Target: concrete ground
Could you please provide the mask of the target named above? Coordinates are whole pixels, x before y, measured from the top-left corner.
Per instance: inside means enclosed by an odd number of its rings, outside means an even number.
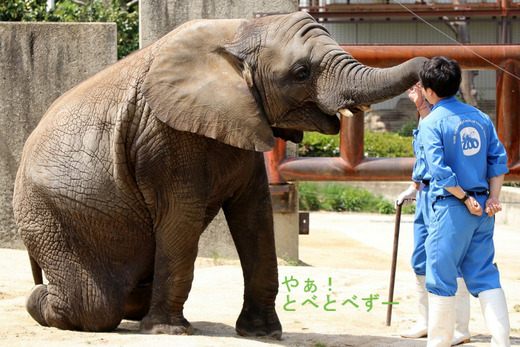
[[[310,235],[300,235],[300,264],[281,264],[279,268],[280,290],[277,299],[277,310],[284,332],[281,342],[259,338],[242,338],[234,332],[235,321],[240,311],[242,300],[242,274],[236,261],[216,258],[198,258],[193,289],[185,306],[185,316],[194,326],[195,336],[140,335],[137,322],[123,321],[117,330],[109,333],[91,333],[67,331],[39,326],[24,310],[25,296],[32,286],[30,269],[26,253],[20,250],[0,249],[0,342],[6,346],[60,346],[81,345],[122,346],[162,345],[199,346],[426,346],[426,339],[401,339],[398,332],[407,329],[416,319],[414,276],[409,264],[412,245],[412,215],[403,215],[401,226],[394,301],[390,327],[386,323],[389,280],[395,216],[387,215],[340,213],[310,213]],[[495,232],[496,260],[501,271],[501,278],[508,302],[511,325],[512,345],[520,345],[520,258],[518,250],[520,243],[520,227],[516,225],[498,224]],[[465,346],[489,346],[490,337],[484,323],[477,298],[472,298],[470,328],[473,340]]]

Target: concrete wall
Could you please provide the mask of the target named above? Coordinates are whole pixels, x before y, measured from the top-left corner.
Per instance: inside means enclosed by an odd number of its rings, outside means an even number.
[[[500,223],[513,226],[520,226],[520,189],[512,187],[502,187],[500,196],[500,200],[502,205],[503,210],[495,215],[495,219],[496,223]]]
[[[203,18],[210,19],[252,18],[257,14],[275,14],[296,12],[298,9],[298,0],[189,0],[148,0],[144,1],[140,0],[139,4],[140,26],[140,46],[143,47],[163,36],[180,25],[190,20]]]
[[[28,136],[38,123],[45,111],[56,98],[85,79],[117,60],[117,35],[115,23],[30,23],[0,22],[0,101],[0,195],[0,246],[20,248],[22,244],[16,232],[12,209],[12,197],[15,178],[23,146]]]
[[[298,0],[189,0],[144,0],[139,2],[140,20],[140,46],[143,47],[163,36],[178,26],[190,20],[203,18],[207,19],[252,18],[259,14],[279,14],[296,12],[298,8]],[[238,258],[235,247],[225,220],[224,215],[221,210],[215,219],[203,234],[199,243],[199,256],[215,258]],[[276,235],[277,253],[280,257],[296,260],[298,252],[297,236],[298,222],[294,223],[296,229],[288,232],[287,223],[287,218],[297,221],[297,217],[285,214],[274,217],[275,230],[284,230]],[[288,237],[293,241],[287,242]],[[296,237],[292,236],[296,231]]]

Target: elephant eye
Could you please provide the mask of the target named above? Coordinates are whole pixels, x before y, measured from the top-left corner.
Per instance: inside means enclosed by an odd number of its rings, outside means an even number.
[[[299,66],[293,70],[293,75],[297,81],[304,81],[308,79],[310,75],[310,69],[306,66]]]

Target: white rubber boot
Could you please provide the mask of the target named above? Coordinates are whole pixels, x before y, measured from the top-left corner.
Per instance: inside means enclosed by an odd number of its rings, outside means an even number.
[[[478,296],[487,327],[492,336],[491,341],[491,346],[507,347],[511,346],[509,337],[510,333],[510,324],[505,296],[502,288],[498,288],[481,292]]]
[[[469,330],[470,308],[470,297],[464,279],[461,277],[457,278],[458,288],[456,294],[456,316],[454,337],[452,342],[452,346],[470,342],[471,335]]]
[[[429,311],[428,338],[427,347],[450,347],[453,340],[455,326],[456,300],[456,296],[439,296],[429,292]]]
[[[426,276],[416,275],[416,279],[417,299],[419,314],[416,324],[411,328],[407,330],[400,333],[400,336],[406,338],[419,338],[427,336],[428,328],[428,293],[425,287]]]

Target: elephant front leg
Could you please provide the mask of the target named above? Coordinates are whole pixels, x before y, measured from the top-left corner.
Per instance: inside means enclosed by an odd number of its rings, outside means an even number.
[[[150,334],[170,334],[177,335],[186,334],[191,335],[194,331],[190,323],[184,318],[183,311],[184,304],[187,299],[192,286],[194,268],[197,252],[197,245],[201,230],[196,226],[201,223],[196,222],[196,218],[192,216],[189,223],[184,223],[184,230],[181,223],[174,223],[175,227],[170,227],[168,232],[156,230],[156,252],[154,270],[153,289],[149,313],[142,320],[140,326],[140,332]]]
[[[268,189],[255,196],[248,196],[226,205],[224,209],[230,230],[240,258],[244,276],[244,301],[242,310],[236,323],[236,330],[238,334],[245,336],[267,336],[274,339],[280,339],[282,334],[282,328],[275,309],[275,302],[278,291],[278,279],[277,262],[274,239],[272,208]]]

